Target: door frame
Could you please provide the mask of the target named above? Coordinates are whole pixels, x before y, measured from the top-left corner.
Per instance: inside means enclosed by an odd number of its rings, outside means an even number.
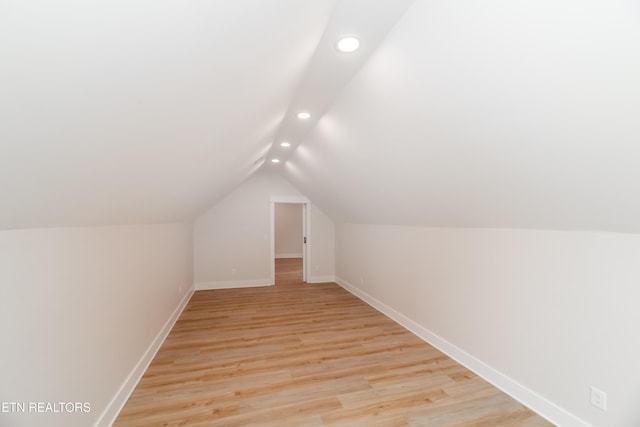
[[[308,282],[309,269],[311,254],[311,204],[310,200],[302,196],[271,196],[270,203],[270,231],[271,277],[271,285],[275,285],[275,203],[301,204],[303,213],[303,239],[306,239],[306,243],[303,243],[303,282]]]

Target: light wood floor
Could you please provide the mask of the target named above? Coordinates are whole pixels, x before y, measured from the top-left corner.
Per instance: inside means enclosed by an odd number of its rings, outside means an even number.
[[[395,323],[333,283],[308,285],[299,282],[301,267],[298,262],[284,260],[277,265],[277,285],[272,287],[203,291],[196,292],[116,421],[115,426],[349,426],[384,427],[407,426],[551,426],[547,422]]]
[[[303,276],[302,258],[284,258],[282,259],[276,259],[276,286],[296,286],[301,284]]]

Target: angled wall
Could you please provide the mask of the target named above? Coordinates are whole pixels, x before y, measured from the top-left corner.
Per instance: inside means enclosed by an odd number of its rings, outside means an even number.
[[[640,373],[635,367],[640,357],[640,345],[636,332],[640,319],[637,303],[640,295],[640,235],[613,233],[501,229],[463,229],[340,224],[336,234],[336,271],[339,283],[387,313],[562,427],[593,426],[626,427],[639,424]],[[608,393],[608,408],[606,412],[589,404],[591,385]]]
[[[169,320],[189,294],[192,282],[191,261],[191,225],[171,224],[76,228],[34,229],[0,231],[0,322],[4,329],[0,343],[0,401],[26,403],[25,413],[0,413],[0,425],[22,426],[79,427],[94,425],[100,418],[105,426],[124,400],[150,356]],[[31,412],[28,405],[34,402],[77,402],[90,404],[82,412]]]

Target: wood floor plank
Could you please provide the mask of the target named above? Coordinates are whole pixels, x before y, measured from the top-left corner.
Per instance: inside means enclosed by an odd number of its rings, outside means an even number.
[[[338,286],[332,283],[309,285],[301,282],[302,274],[301,259],[283,259],[276,263],[276,286],[196,292],[115,422],[114,426],[293,426],[312,427],[335,426],[399,427],[414,426],[506,426],[543,427],[551,424]]]

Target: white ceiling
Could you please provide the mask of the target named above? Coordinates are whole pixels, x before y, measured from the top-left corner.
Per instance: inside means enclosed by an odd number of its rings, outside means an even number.
[[[303,2],[296,0],[174,0],[57,1],[7,0],[0,2],[0,201],[0,228],[172,221],[186,219],[218,200],[250,173],[255,158],[273,138],[295,89],[321,37],[333,7],[333,0]]]
[[[415,0],[334,0],[163,0],[69,1],[4,0],[0,10],[0,228],[175,221],[189,219],[224,196],[256,169],[256,158],[278,156],[288,160],[276,168],[266,163],[262,168],[277,169],[335,219],[382,224],[579,229],[640,232],[640,3],[632,0]],[[355,33],[363,39],[363,49],[350,56],[332,51],[333,40],[341,33]],[[300,108],[309,108],[314,118],[301,127],[292,115]],[[271,146],[283,138],[295,143],[288,153]]]

